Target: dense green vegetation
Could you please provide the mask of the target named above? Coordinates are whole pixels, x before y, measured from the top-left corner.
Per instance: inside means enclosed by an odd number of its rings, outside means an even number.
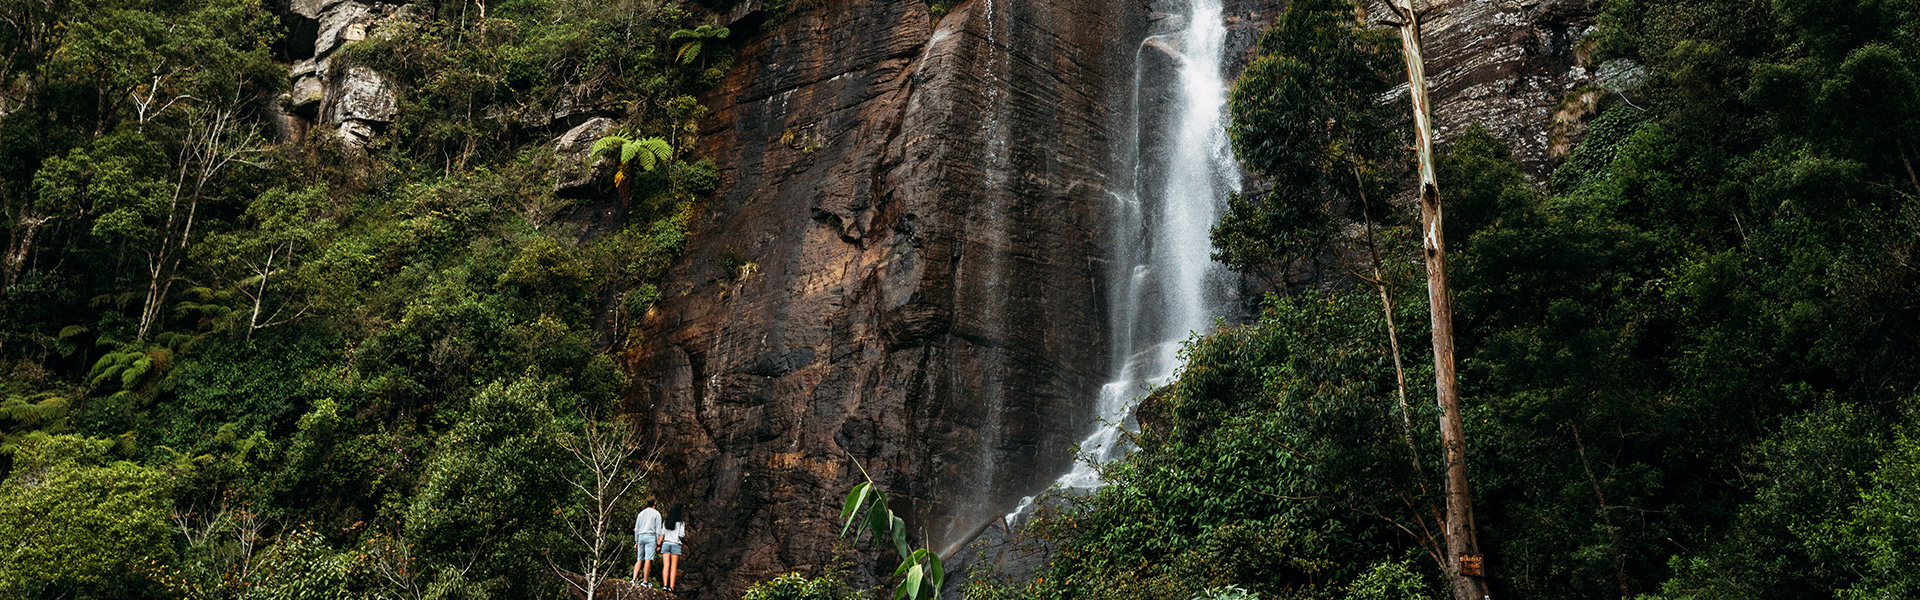
[[[299,142],[277,141],[271,118],[288,84],[280,20],[257,0],[54,2],[0,1],[0,194],[8,227],[0,276],[0,592],[7,598],[295,598],[548,597],[562,593],[551,569],[574,569],[588,551],[565,534],[596,505],[564,483],[588,470],[575,455],[588,423],[611,416],[628,376],[617,360],[633,340],[621,325],[661,296],[655,283],[679,251],[695,204],[716,185],[712,163],[689,156],[702,107],[691,97],[731,65],[733,49],[692,10],[673,2],[509,0],[488,3],[484,21],[457,3],[429,3],[335,53],[333,61],[372,68],[394,84],[401,111],[364,151],[345,148],[323,124]],[[581,99],[604,99],[623,136],[653,140],[643,165],[584,199],[555,196],[552,139],[569,125],[540,119]],[[558,218],[590,202],[623,204],[623,221],[582,228]],[[697,59],[673,35],[682,28],[705,32]]]
[[[716,168],[690,153],[704,109],[693,97],[733,65],[732,33],[673,1],[497,0],[480,13],[440,1],[344,47],[335,60],[375,70],[394,84],[401,109],[365,149],[347,149],[326,126],[277,142],[272,120],[288,84],[280,20],[257,0],[0,0],[0,204],[8,231],[0,251],[0,598],[519,598],[563,595],[553,573],[597,560],[570,535],[600,514],[632,514],[626,499],[575,496],[566,482],[610,474],[581,457],[605,432],[629,377],[619,361],[637,339],[621,325],[650,309]],[[1612,0],[1583,53],[1645,65],[1650,76],[1628,95],[1609,95],[1581,145],[1541,183],[1529,182],[1498,140],[1476,128],[1441,152],[1478,527],[1497,595],[1532,598],[1903,598],[1920,588],[1920,179],[1920,7],[1879,0]],[[1259,321],[1192,341],[1180,379],[1143,404],[1136,453],[1103,467],[1109,486],[1046,506],[1027,530],[1053,553],[1030,579],[975,578],[973,598],[1442,598],[1435,517],[1441,485],[1434,406],[1395,400],[1399,365],[1415,400],[1432,397],[1424,295],[1406,209],[1388,201],[1406,171],[1403,106],[1378,102],[1398,76],[1392,39],[1354,26],[1346,0],[1296,0],[1234,93],[1236,150],[1275,193],[1235,199],[1215,235],[1222,260],[1257,273],[1318,261],[1326,285],[1270,297]],[[554,113],[586,97],[619,125],[590,155],[612,157],[607,185],[584,198],[555,195]],[[867,598],[831,568],[823,577],[783,576],[750,589],[747,598]],[[593,202],[621,208],[615,224],[574,224],[563,217]],[[899,584],[939,563],[890,538],[906,560]],[[774,20],[814,1],[769,1]]]
[[[1502,145],[1483,131],[1468,132],[1443,149],[1439,181],[1447,205],[1476,516],[1495,595],[1519,598],[1900,598],[1920,592],[1920,451],[1920,282],[1913,258],[1920,247],[1919,106],[1920,12],[1909,4],[1820,0],[1610,1],[1587,48],[1597,60],[1634,59],[1651,73],[1629,99],[1613,94],[1582,145],[1540,186],[1529,185]],[[1402,438],[1381,298],[1371,289],[1339,287],[1272,297],[1260,322],[1194,340],[1179,380],[1145,404],[1138,452],[1105,468],[1109,486],[1046,512],[1028,529],[1056,552],[1031,581],[975,580],[979,597],[1186,599],[1249,592],[1263,598],[1417,598],[1445,596],[1429,529],[1442,482],[1431,400],[1415,410],[1417,453],[1410,458]],[[1327,58],[1391,50],[1327,25],[1351,14],[1345,3],[1300,1],[1262,43],[1263,53],[1235,92],[1236,148],[1286,196],[1241,199],[1216,234],[1225,258],[1247,264],[1335,256],[1364,276],[1366,264],[1328,221],[1366,204],[1353,177],[1362,143],[1331,143],[1303,161],[1287,134],[1363,141],[1368,107],[1339,102],[1348,86],[1286,86],[1360,65]],[[1432,398],[1423,288],[1405,260],[1387,267],[1414,398]],[[1413,214],[1378,215],[1393,256],[1417,256],[1404,229]],[[1277,97],[1326,110],[1257,103]]]

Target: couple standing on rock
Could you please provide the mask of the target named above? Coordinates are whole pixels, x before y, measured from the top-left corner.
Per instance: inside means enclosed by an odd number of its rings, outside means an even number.
[[[682,541],[685,535],[684,511],[682,506],[672,507],[663,518],[655,506],[655,500],[650,496],[646,502],[646,508],[640,512],[636,520],[634,532],[637,549],[637,556],[633,578],[641,586],[652,587],[646,578],[651,570],[657,543],[662,560],[661,581],[666,591],[673,591],[678,578],[680,556],[682,552]]]

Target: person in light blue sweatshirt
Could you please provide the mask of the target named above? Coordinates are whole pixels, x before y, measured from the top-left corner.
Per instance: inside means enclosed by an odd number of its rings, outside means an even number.
[[[633,580],[643,587],[651,587],[647,580],[655,555],[660,535],[663,529],[662,515],[655,507],[655,501],[650,495],[645,502],[646,507],[637,516],[634,529],[637,557],[634,568]]]

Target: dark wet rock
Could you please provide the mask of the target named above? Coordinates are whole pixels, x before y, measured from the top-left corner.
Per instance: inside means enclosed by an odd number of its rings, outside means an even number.
[[[666,300],[639,334],[647,341],[635,371],[646,380],[630,407],[667,450],[656,488],[669,502],[686,502],[721,544],[688,558],[690,569],[721,597],[786,570],[816,567],[831,558],[842,494],[860,478],[852,456],[892,493],[922,542],[946,550],[964,542],[1070,465],[1070,446],[1091,429],[1091,402],[1107,370],[1102,246],[1105,209],[1121,179],[1114,161],[1131,92],[1133,56],[1147,17],[1138,5],[1092,0],[964,2],[934,26],[923,0],[848,0],[787,17],[779,27],[744,40],[739,67],[705,101],[714,110],[701,149],[721,166],[724,184],[696,222],[686,255],[671,273]],[[891,567],[885,560],[862,560],[863,569]],[[742,261],[757,268],[727,270]]]

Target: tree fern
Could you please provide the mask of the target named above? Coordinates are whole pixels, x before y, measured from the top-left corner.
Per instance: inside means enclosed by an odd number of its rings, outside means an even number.
[[[697,59],[706,40],[723,39],[729,36],[731,31],[727,28],[710,25],[702,25],[696,28],[677,30],[670,35],[670,41],[681,40],[689,40],[682,45],[677,56],[678,61],[682,64],[688,64]]]
[[[609,155],[609,149],[618,148],[625,144],[627,140],[625,137],[617,135],[610,135],[601,138],[594,143],[591,147],[588,154],[588,161],[590,162],[604,155]]]
[[[652,171],[671,160],[673,152],[670,144],[663,139],[655,137],[629,142],[622,149],[623,163],[630,162],[637,156],[642,169],[646,171]]]
[[[609,135],[598,140],[589,148],[588,159],[589,163],[603,156],[617,159],[619,164],[615,174],[615,184],[619,185],[625,181],[629,165],[636,164],[644,171],[652,171],[672,160],[673,150],[670,144],[662,138],[654,137],[636,139],[620,135]]]
[[[10,396],[0,402],[0,417],[26,428],[39,428],[43,425],[61,418],[67,414],[69,406],[69,398],[54,392],[41,392],[36,394],[21,396]]]
[[[160,389],[159,383],[164,377],[174,358],[174,351],[168,347],[137,344],[126,344],[98,359],[90,371],[88,377],[89,384],[96,387],[106,384],[117,384],[119,390],[111,396],[131,395],[150,400]]]

